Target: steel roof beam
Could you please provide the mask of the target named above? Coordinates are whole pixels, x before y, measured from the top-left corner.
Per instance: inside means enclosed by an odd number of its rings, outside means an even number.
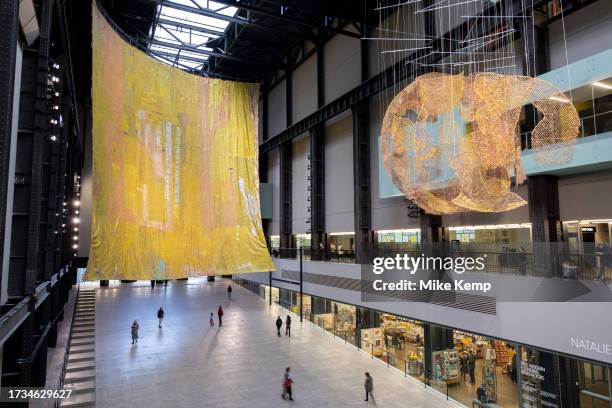
[[[260,67],[269,65],[269,62],[243,58],[221,53],[219,52],[202,49],[191,45],[183,44],[177,44],[156,39],[149,40],[151,45],[158,45],[164,47],[185,51],[197,53],[203,55],[212,56],[225,59],[231,60],[242,63],[247,65],[256,66]]]
[[[238,2],[234,0],[214,0],[218,3],[233,7],[269,17],[281,20],[290,24],[296,24],[315,29],[322,29],[338,34],[356,38],[361,38],[361,34],[331,26],[318,24],[290,16],[277,13],[241,2]]]
[[[285,29],[272,26],[265,25],[258,22],[249,17],[245,19],[225,15],[217,13],[209,9],[193,7],[177,3],[160,0],[145,0],[148,2],[157,4],[166,7],[194,14],[213,18],[241,25],[249,25],[272,31],[276,31],[285,35],[291,34],[297,36],[304,36],[304,33],[290,32]]]
[[[228,35],[223,31],[217,31],[203,27],[193,25],[166,19],[160,17],[157,21],[158,24],[168,26],[199,32],[213,36],[221,37],[225,37]]]

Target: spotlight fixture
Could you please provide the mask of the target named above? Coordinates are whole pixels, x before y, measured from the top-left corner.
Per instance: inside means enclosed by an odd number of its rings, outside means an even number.
[[[74,227],[73,230],[74,232],[78,232],[79,228],[78,230],[78,227]]]
[[[50,123],[55,125],[58,124],[58,120],[56,119],[52,119],[54,118],[50,119]]]
[[[75,210],[75,214],[79,214],[79,210]]]
[[[67,225],[63,224],[62,223],[62,227],[65,227]]]
[[[57,136],[55,135],[51,135],[50,138],[51,141],[54,142],[57,140]]]
[[[54,96],[59,97],[60,93],[59,95],[59,92],[56,91],[54,94]]]
[[[72,221],[74,224],[78,224],[80,221],[78,217],[74,217],[72,220]]]
[[[73,240],[77,241],[78,240],[78,236],[74,235],[76,236],[73,236]]]
[[[74,199],[73,204],[75,207],[79,207],[80,206],[80,202],[79,200],[75,200]]]
[[[72,249],[77,249],[78,248],[78,244],[74,244],[72,247],[74,248]]]

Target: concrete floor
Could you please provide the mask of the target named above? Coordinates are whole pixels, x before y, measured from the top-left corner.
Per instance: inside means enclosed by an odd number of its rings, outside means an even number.
[[[227,281],[212,283],[190,281],[170,282],[168,287],[157,287],[153,293],[145,281],[98,288],[96,304],[96,362],[97,406],[101,408],[140,407],[278,407],[287,405],[303,407],[360,407],[374,404],[364,402],[363,373],[368,370],[374,378],[374,394],[378,407],[444,408],[456,405],[392,368],[338,340],[307,322],[300,324],[298,318],[293,315],[292,338],[278,337],[274,325],[278,308],[271,306],[254,294],[234,284],[232,302],[227,299]],[[291,366],[294,380],[294,403],[280,399],[283,372],[286,366]],[[223,328],[209,326],[209,312],[216,312],[220,303],[225,311]],[[140,339],[136,346],[131,346],[130,325],[135,318],[140,323]],[[156,311],[162,305],[166,312],[162,330],[157,327]],[[281,317],[285,319],[287,313],[283,309]]]

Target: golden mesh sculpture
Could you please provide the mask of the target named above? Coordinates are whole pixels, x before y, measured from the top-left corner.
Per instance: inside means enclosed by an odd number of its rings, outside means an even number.
[[[531,102],[543,116],[532,132],[532,145],[535,161],[546,164],[563,164],[571,159],[580,124],[576,110],[557,88],[545,81],[525,76],[482,73],[469,76],[429,73],[419,77],[396,96],[386,111],[382,128],[382,153],[385,168],[400,191],[425,211],[432,214],[447,214],[467,211],[498,212],[509,210],[526,204],[525,200],[510,190],[512,176],[518,186],[526,179],[521,160],[520,137],[517,130],[522,106]]]

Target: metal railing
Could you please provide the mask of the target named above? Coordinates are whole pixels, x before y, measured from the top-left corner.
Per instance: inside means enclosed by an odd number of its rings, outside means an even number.
[[[66,346],[65,347],[65,352],[61,370],[59,376],[58,385],[56,389],[61,390],[63,389],[68,361],[70,346],[73,333],[73,329],[76,312],[78,297],[80,290],[80,283],[76,285],[76,291],[74,295],[74,307],[70,325],[69,333]],[[59,408],[61,403],[64,399],[56,398],[54,402],[54,407]],[[64,307],[65,308],[66,306],[71,300],[69,300]]]
[[[587,253],[575,253],[570,251],[566,243],[550,243],[542,244],[526,243],[519,245],[523,250],[508,246],[500,247],[496,245],[462,244],[458,246],[452,243],[442,243],[431,246],[416,244],[379,244],[372,244],[371,257],[393,257],[406,254],[411,257],[420,257],[427,254],[443,257],[463,257],[480,258],[485,266],[479,273],[511,274],[518,276],[531,276],[586,280],[598,280],[606,282],[612,281],[612,251],[589,249]],[[355,263],[355,251],[331,251],[306,247],[302,247],[304,261],[313,261],[351,263]],[[286,259],[299,259],[299,249],[284,249],[272,248],[272,255],[278,257]]]

